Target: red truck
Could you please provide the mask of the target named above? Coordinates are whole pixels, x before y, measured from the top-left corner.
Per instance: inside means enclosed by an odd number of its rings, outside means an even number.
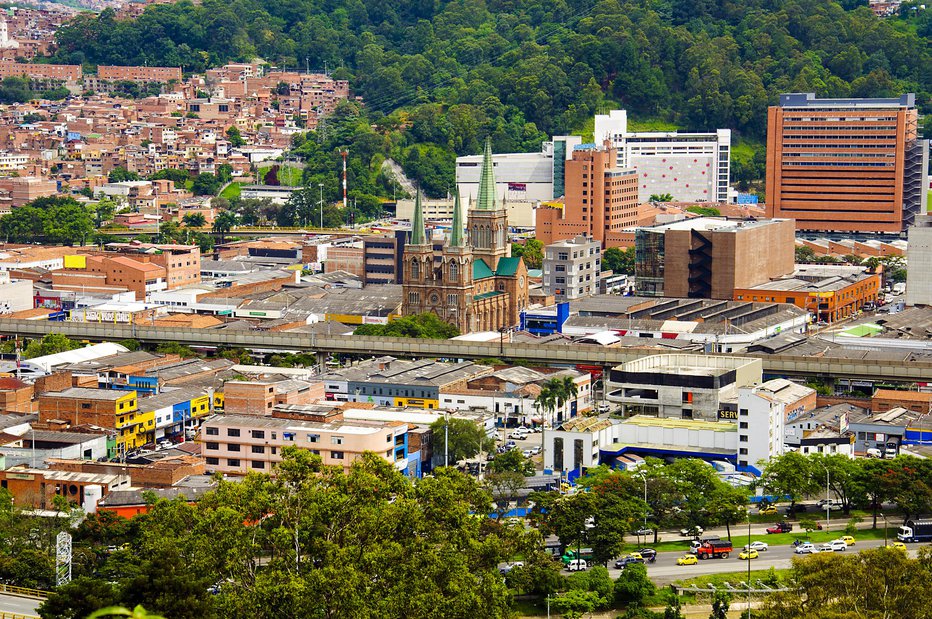
[[[727,559],[729,555],[733,550],[732,542],[728,540],[711,540],[703,543],[696,551],[698,559],[718,558]]]

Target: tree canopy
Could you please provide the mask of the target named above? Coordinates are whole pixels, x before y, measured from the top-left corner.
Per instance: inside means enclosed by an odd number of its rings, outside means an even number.
[[[443,321],[435,314],[430,311],[413,316],[407,316],[393,320],[384,325],[362,325],[354,331],[354,335],[369,335],[389,337],[424,338],[435,339],[448,339],[460,335],[457,327]]]

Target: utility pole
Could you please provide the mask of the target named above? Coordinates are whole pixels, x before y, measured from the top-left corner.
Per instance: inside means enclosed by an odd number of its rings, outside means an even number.
[[[342,181],[343,195],[343,208],[346,209],[347,207],[347,161],[348,151],[344,150],[341,152],[343,167],[343,177]]]
[[[445,466],[448,467],[449,465],[449,412],[445,410]]]
[[[320,211],[320,229],[323,230],[323,204],[324,206],[323,197],[323,183],[319,183],[320,197],[319,205]]]

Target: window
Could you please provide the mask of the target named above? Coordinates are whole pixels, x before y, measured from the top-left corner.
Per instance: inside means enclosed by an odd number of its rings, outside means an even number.
[[[288,441],[294,441],[295,439],[295,433],[291,432],[284,432],[283,435],[283,440]]]
[[[748,449],[746,448],[740,448],[739,450],[739,454],[742,455],[747,455],[748,453]]]
[[[739,415],[742,416],[746,416],[750,413],[748,413],[748,409],[739,409]]]
[[[455,261],[451,261],[449,265],[449,280],[454,281],[459,277],[459,265]]]
[[[277,440],[277,434],[276,432],[272,432],[271,435],[271,439],[273,440]]]
[[[565,265],[556,265],[555,267],[555,271],[558,272],[565,272],[566,270]]]
[[[227,432],[227,436],[230,437],[239,437],[240,435],[240,429],[236,428],[228,428]]]
[[[240,450],[240,445],[238,444],[228,444],[227,446],[227,450],[230,451],[235,452],[239,452]]]
[[[739,428],[742,429],[748,429],[749,425],[748,422],[740,422],[739,424]]]
[[[207,457],[206,460],[206,464],[209,465],[219,465],[219,459],[215,457]]]
[[[206,449],[209,450],[219,450],[219,444],[216,442],[207,442],[206,445]]]
[[[344,440],[344,437],[340,436],[333,436],[331,439],[332,444],[337,445],[342,445]]]
[[[416,280],[420,278],[420,264],[418,260],[413,260],[411,264],[411,277]]]
[[[410,304],[418,304],[420,301],[420,296],[418,292],[409,292],[409,299],[408,299]]]
[[[273,446],[270,449],[272,455],[276,455],[277,453],[277,447]]]
[[[264,469],[265,467],[265,462],[263,461],[255,460],[251,462],[251,464],[252,468],[257,469]]]
[[[239,459],[228,459],[227,462],[227,466],[232,467],[240,467],[241,464]]]
[[[261,430],[252,430],[251,433],[251,437],[255,439],[264,439],[265,437],[265,432]]]
[[[333,459],[340,460],[344,459],[344,453],[339,451],[331,451],[331,456]]]
[[[81,406],[82,409],[89,409],[91,408],[91,404],[89,403],[82,403]],[[122,404],[121,407],[122,409]]]
[[[251,448],[251,452],[255,454],[264,454],[265,450],[264,446],[252,446]]]
[[[739,442],[748,442],[748,436],[746,435],[739,435]]]
[[[386,437],[386,441],[389,442],[393,441],[392,440],[392,435],[390,434],[389,433]]]
[[[320,435],[318,434],[308,434],[307,437],[308,442],[312,443],[316,443],[320,442]]]

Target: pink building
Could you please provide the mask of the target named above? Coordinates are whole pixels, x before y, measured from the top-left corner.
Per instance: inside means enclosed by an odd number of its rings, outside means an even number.
[[[282,413],[302,417],[303,419],[228,414],[211,416],[203,422],[200,437],[202,454],[206,459],[206,470],[239,475],[254,471],[267,474],[280,461],[282,448],[289,445],[308,450],[320,456],[325,464],[347,468],[366,451],[374,452],[403,471],[408,467],[407,439],[408,425],[400,422],[345,421],[341,410],[329,408],[292,405],[283,407]]]

